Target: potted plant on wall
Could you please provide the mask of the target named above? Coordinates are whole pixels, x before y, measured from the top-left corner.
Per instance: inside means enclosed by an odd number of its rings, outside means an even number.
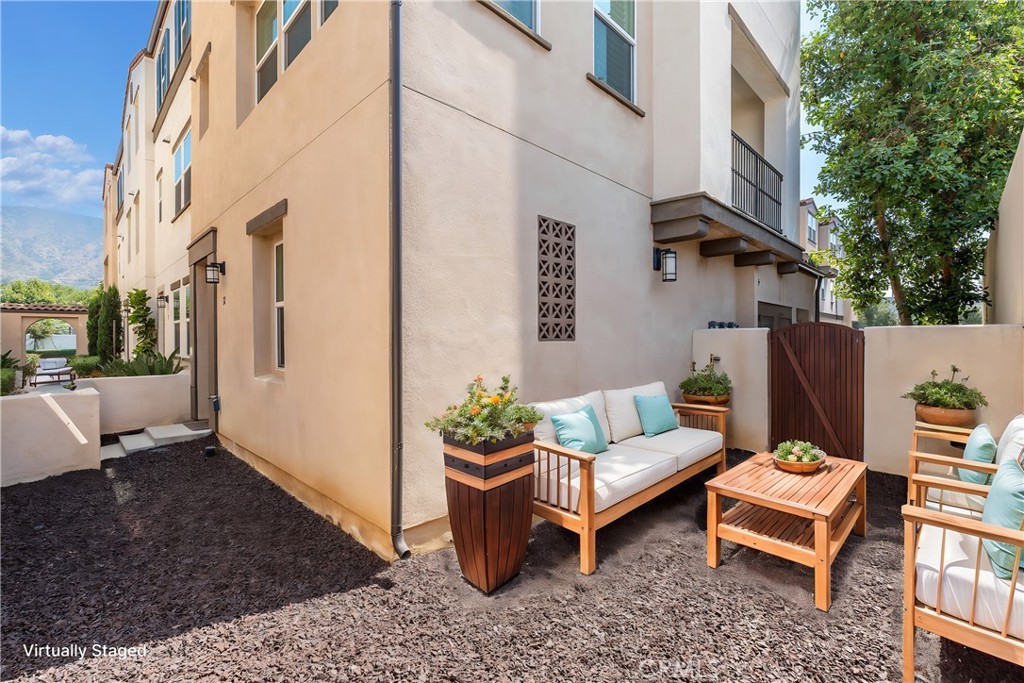
[[[682,398],[685,403],[698,403],[716,405],[727,404],[731,397],[732,383],[727,373],[716,371],[713,363],[709,363],[702,369],[693,373],[679,384]]]
[[[961,371],[956,365],[951,365],[951,378],[937,381],[937,372],[933,370],[929,381],[918,384],[901,397],[916,401],[915,411],[917,420],[938,425],[968,427],[976,425],[975,411],[978,407],[988,405],[987,399],[981,391],[966,384],[968,377],[956,382],[956,375]]]
[[[517,575],[521,567],[531,527],[534,471],[533,428],[543,417],[537,410],[517,402],[517,388],[510,385],[510,376],[503,376],[498,388],[492,391],[485,386],[481,375],[467,386],[467,396],[461,404],[449,406],[443,414],[424,423],[430,429],[440,432],[443,439],[447,504],[453,539],[463,576],[473,585],[489,594]]]

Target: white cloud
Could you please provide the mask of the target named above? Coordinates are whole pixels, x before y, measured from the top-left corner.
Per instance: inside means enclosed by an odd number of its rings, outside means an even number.
[[[35,136],[28,130],[13,130],[0,126],[0,187],[4,203],[48,207],[57,207],[80,210],[87,209],[95,210],[100,205],[103,177],[103,169],[97,165],[85,146],[66,136],[46,134]]]

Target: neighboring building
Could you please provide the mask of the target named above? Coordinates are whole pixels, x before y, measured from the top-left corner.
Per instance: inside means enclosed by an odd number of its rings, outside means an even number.
[[[414,546],[434,543],[447,529],[440,440],[422,422],[458,398],[471,376],[511,373],[526,401],[660,379],[674,386],[688,371],[691,333],[713,320],[776,327],[812,316],[817,271],[805,262],[799,236],[799,5],[796,1],[715,3],[408,2],[403,4],[267,0],[193,5],[192,113],[191,295],[194,418],[208,418],[227,447],[385,557],[401,530]],[[401,40],[390,50],[391,26],[401,16]],[[663,272],[653,271],[652,256],[662,253]],[[662,282],[673,265],[678,281]]]
[[[1000,203],[997,223],[989,238],[985,263],[985,285],[991,299],[991,307],[987,308],[986,322],[998,324],[1024,324],[1024,233],[1024,131],[1021,136]]]
[[[186,249],[191,236],[189,203],[191,175],[190,160],[191,83],[182,84],[190,64],[191,1],[159,2],[147,45],[130,63],[122,115],[122,137],[117,158],[105,189],[105,285],[116,284],[123,299],[134,288],[144,289],[151,294],[151,307],[157,321],[158,349],[167,354],[176,349],[187,360],[190,346],[188,332],[190,289]],[[125,354],[130,353],[138,341],[126,325]],[[113,244],[106,242],[108,234]]]
[[[119,284],[118,264],[117,201],[117,178],[114,164],[105,164],[102,196],[104,211],[104,238],[103,285],[104,289]]]
[[[843,225],[835,215],[825,220],[821,219],[815,202],[811,197],[800,201],[799,241],[807,253],[819,250],[828,250],[841,257],[843,253],[838,237]],[[832,269],[823,269],[828,271],[829,277],[823,278],[818,291],[817,307],[812,307],[810,319],[814,319],[817,311],[817,320],[852,326],[855,319],[853,307],[850,301],[836,297],[835,288],[836,271]]]

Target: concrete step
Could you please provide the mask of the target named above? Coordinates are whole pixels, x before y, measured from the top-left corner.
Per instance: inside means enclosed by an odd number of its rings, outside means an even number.
[[[124,449],[120,443],[100,447],[100,457],[101,461],[104,460],[124,457],[126,453]]]
[[[202,438],[212,433],[210,429],[191,429],[187,426],[183,424],[173,424],[160,426],[148,427],[144,430],[144,434],[148,436],[154,443],[155,445],[160,446]]]
[[[152,448],[156,446],[155,441],[145,433],[139,433],[120,436],[118,438],[121,446],[126,454],[130,454]]]

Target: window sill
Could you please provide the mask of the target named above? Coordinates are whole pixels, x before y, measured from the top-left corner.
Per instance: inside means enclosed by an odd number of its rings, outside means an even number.
[[[272,372],[267,374],[257,375],[255,378],[256,380],[270,384],[278,384],[283,385],[285,381],[283,373],[279,372]]]
[[[190,201],[182,207],[174,216],[170,221],[172,224],[176,222],[179,217],[190,207],[192,201]]]
[[[478,3],[488,9],[522,33],[547,51],[552,51],[552,44],[535,31],[524,24],[492,0],[478,0]]]
[[[587,79],[601,90],[640,117],[645,117],[646,113],[639,107],[592,73],[586,73]]]

